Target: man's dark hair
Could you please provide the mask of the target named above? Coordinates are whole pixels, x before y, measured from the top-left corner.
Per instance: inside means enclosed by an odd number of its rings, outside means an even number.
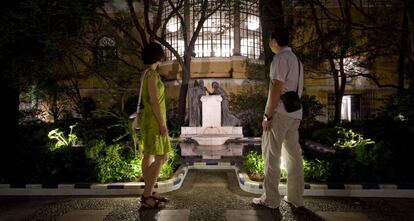
[[[283,27],[278,27],[274,29],[274,31],[270,34],[271,38],[276,40],[279,46],[283,47],[284,46],[288,46],[289,42],[289,33],[287,28]]]
[[[145,65],[146,64],[153,64],[157,62],[162,60],[165,56],[164,50],[163,49],[161,45],[155,42],[152,42],[147,45],[144,48],[142,52],[142,59]]]

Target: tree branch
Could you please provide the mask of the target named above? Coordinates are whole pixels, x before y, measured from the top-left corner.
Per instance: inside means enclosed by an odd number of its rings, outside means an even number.
[[[132,0],[126,0],[127,2],[131,17],[135,26],[141,37],[141,39],[143,43],[143,45],[147,45],[148,41],[147,42],[147,37],[145,33],[145,31],[141,26],[139,22],[139,20],[134,8]],[[151,30],[146,30],[149,31]]]
[[[381,84],[377,78],[370,74],[364,74],[360,73],[360,74],[353,75],[350,77],[355,77],[360,76],[370,79],[380,88],[388,87],[393,88],[399,89],[398,85],[388,84]]]
[[[123,27],[119,25],[116,25],[117,30],[118,29],[127,36],[136,44],[142,48],[143,46],[141,42],[136,39],[135,38],[130,32]],[[103,7],[99,8],[102,10],[103,14],[99,13],[97,14],[109,20],[110,21],[115,23],[116,21],[111,17],[109,15]]]

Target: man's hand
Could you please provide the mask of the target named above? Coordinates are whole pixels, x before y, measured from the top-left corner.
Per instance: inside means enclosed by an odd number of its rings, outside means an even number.
[[[267,132],[270,131],[271,127],[271,121],[264,120],[263,119],[262,124],[263,131]]]

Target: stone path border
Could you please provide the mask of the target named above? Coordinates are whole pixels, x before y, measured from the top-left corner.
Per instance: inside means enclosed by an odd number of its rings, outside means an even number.
[[[95,184],[87,183],[46,185],[48,184],[0,184],[0,196],[37,196],[41,195],[45,196],[60,195],[141,195],[144,187],[144,182],[129,182],[127,183]],[[304,186],[304,196],[327,196],[350,197],[382,197],[405,198],[414,198],[414,184],[382,184],[372,183],[350,184],[339,183],[317,184],[312,184],[306,183]],[[172,191],[180,188],[187,174],[189,169],[204,169],[208,170],[227,169],[234,169],[239,185],[242,190],[250,193],[259,194],[263,194],[263,183],[251,180],[246,173],[240,170],[234,162],[226,162],[209,161],[205,162],[200,162],[192,163],[180,167],[171,179],[157,182],[155,188],[157,192],[163,193]],[[281,184],[278,189],[282,195],[286,195],[286,184]]]
[[[0,184],[0,196],[47,196],[82,195],[86,196],[101,195],[141,195],[145,186],[144,182],[128,182],[126,183],[111,183],[107,184],[91,183],[60,184]],[[158,181],[155,185],[155,191],[162,193],[169,192],[180,188],[188,172],[188,166],[180,166],[172,178],[164,181]]]

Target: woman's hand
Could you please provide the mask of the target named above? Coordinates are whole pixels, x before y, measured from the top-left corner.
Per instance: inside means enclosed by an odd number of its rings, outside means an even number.
[[[163,124],[164,125],[160,125],[159,130],[160,128],[160,134],[163,136],[167,136],[168,134],[168,128]]]

